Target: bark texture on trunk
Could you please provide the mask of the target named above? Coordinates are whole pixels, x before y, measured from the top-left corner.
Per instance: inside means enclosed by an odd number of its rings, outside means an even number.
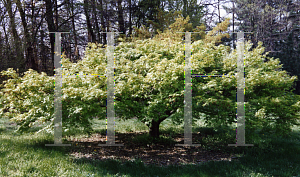
[[[171,110],[166,110],[164,113],[164,115],[161,115],[161,113],[158,113],[159,117],[160,115],[160,119],[156,120],[152,119],[151,125],[149,127],[149,134],[150,136],[155,138],[159,138],[159,127],[160,123],[172,115],[173,111]]]
[[[150,136],[155,138],[159,138],[159,127],[160,123],[165,119],[160,120],[156,121],[154,121],[153,119],[149,128],[149,134]]]
[[[161,123],[153,121],[152,122],[152,123],[149,130],[149,133],[151,137],[158,138],[159,136],[159,124]]]
[[[94,43],[95,41],[95,37],[92,29],[92,25],[90,20],[89,11],[90,11],[88,5],[89,7],[88,1],[86,0],[84,0],[84,11],[86,18],[87,27],[88,33],[88,42],[90,42]]]
[[[54,17],[52,9],[53,8],[52,1],[50,0],[45,0],[46,10],[46,19],[48,27],[48,31],[50,32],[54,32],[56,31],[54,23]],[[51,49],[51,58],[50,63],[51,63],[48,69],[49,72],[51,76],[54,76],[54,44],[55,40],[54,33],[49,33]]]

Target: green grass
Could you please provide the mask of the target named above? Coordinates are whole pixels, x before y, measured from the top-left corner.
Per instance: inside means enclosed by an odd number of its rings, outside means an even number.
[[[67,153],[68,147],[45,147],[45,144],[53,143],[54,139],[53,135],[44,134],[40,135],[35,135],[31,133],[19,134],[13,132],[14,127],[8,125],[8,120],[0,119],[0,176],[37,176],[41,177],[46,176],[76,176],[81,177],[86,176],[95,176],[114,177],[118,176],[129,177],[142,177],[170,176],[175,177],[179,176],[184,177],[193,176],[197,177],[216,176],[251,176],[255,177],[262,176],[285,176],[289,177],[296,176],[300,176],[300,138],[299,127],[294,127],[292,136],[288,138],[282,138],[269,135],[262,135],[261,139],[246,139],[246,143],[251,143],[255,145],[254,147],[228,147],[226,150],[239,153],[245,155],[238,161],[228,161],[210,162],[199,165],[189,165],[164,167],[150,166],[145,166],[138,160],[134,161],[130,161],[124,164],[116,160],[110,160],[105,162],[96,160],[90,161],[83,159],[72,159]],[[193,128],[194,132],[201,132],[208,135],[201,143],[205,144],[207,148],[217,148],[226,143],[232,144],[235,140],[231,138],[234,136],[234,132],[226,129],[219,131],[215,131],[211,128],[203,128],[203,124],[200,120]],[[148,130],[146,126],[136,120],[132,120],[122,121],[116,120],[116,131],[121,132],[142,132]],[[179,133],[183,133],[182,125],[176,126],[169,120],[165,120],[160,127],[161,134],[168,134],[169,136],[163,135],[160,141],[171,142],[172,134]],[[94,120],[93,129],[99,133],[105,134],[105,120]],[[70,130],[68,133],[64,132],[65,137],[68,135],[76,137],[85,136],[80,130]],[[149,137],[144,135],[134,138],[138,142],[147,142]]]

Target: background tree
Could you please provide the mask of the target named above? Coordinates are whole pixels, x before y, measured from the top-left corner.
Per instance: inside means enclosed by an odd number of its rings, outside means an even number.
[[[189,15],[194,29],[202,24],[195,20],[202,16],[202,6],[194,1],[174,1],[166,0],[152,1],[120,0],[112,1],[102,0],[98,1],[92,0],[86,0],[82,2],[75,0],[47,0],[43,1],[25,0],[10,1],[4,0],[0,1],[1,9],[1,23],[3,24],[0,30],[6,46],[2,48],[1,57],[4,64],[0,66],[1,71],[11,67],[15,69],[21,66],[19,75],[30,68],[40,72],[44,72],[48,75],[54,75],[53,65],[54,61],[54,34],[46,32],[63,31],[70,31],[70,34],[62,34],[62,50],[72,62],[77,62],[82,59],[84,46],[85,48],[88,42],[95,42],[103,44],[103,48],[106,43],[106,33],[99,33],[102,31],[121,31],[124,33],[114,36],[117,38],[127,38],[128,41],[131,36],[138,34],[132,34],[135,28],[139,29],[144,25],[148,31],[151,31],[151,36],[158,34],[158,31],[164,31],[174,22],[176,17],[181,13],[185,17]],[[14,25],[16,22],[21,24],[20,26]],[[23,62],[17,62],[18,57]],[[116,40],[116,46],[120,42]]]
[[[279,26],[283,26],[275,32],[277,33],[273,35],[275,39],[280,38],[277,40],[273,40],[273,52],[268,56],[274,57],[278,57],[283,65],[283,68],[288,71],[290,75],[300,76],[300,69],[299,71],[300,64],[299,57],[300,57],[299,53],[300,49],[300,23],[299,19],[300,15],[300,6],[299,2],[291,2],[287,2],[287,7],[285,12],[288,12],[287,15],[279,19],[280,23]],[[296,88],[293,92],[300,95],[300,82],[299,80],[295,82],[294,88]]]
[[[13,52],[9,55],[13,57],[9,58],[6,59],[11,61],[6,63],[8,63],[15,69],[19,68],[20,70],[18,71],[22,72],[23,71],[24,73],[24,57],[22,53],[22,44],[19,42],[21,41],[16,27],[15,12],[13,12],[13,2],[10,0],[3,0],[4,5],[8,14],[9,20],[9,31],[11,35],[11,41],[12,41],[11,45],[15,47],[9,52]],[[14,55],[15,53],[15,57]]]
[[[29,33],[29,31],[28,27],[24,10],[21,4],[20,0],[16,0],[16,4],[21,17],[24,34],[26,50],[26,64],[29,65],[25,68],[31,68],[37,71],[39,71],[38,63],[36,54],[34,51],[34,44],[36,44],[36,35],[38,30],[39,29],[35,28],[34,23],[36,23],[36,16],[32,15],[31,31],[33,36]],[[33,15],[35,12],[35,8],[33,5],[31,9]]]
[[[257,47],[258,41],[262,41],[265,48],[266,48],[265,52],[269,52],[268,57],[280,58],[281,63],[283,64],[283,68],[288,71],[291,75],[295,75],[300,76],[298,69],[291,69],[294,68],[298,68],[299,61],[296,59],[300,57],[298,53],[299,37],[299,29],[300,25],[299,20],[300,5],[298,1],[280,0],[272,1],[268,0],[260,1],[255,1],[233,0],[232,3],[235,4],[234,9],[232,8],[224,7],[227,12],[234,12],[235,14],[236,20],[240,21],[238,30],[254,32],[249,37],[251,38],[246,37],[246,39],[250,39],[253,44],[253,48]],[[300,94],[300,82],[297,80],[294,87],[297,88],[294,92]],[[287,44],[291,48],[287,50]],[[289,55],[294,56],[289,58]],[[293,62],[293,66],[291,65]]]

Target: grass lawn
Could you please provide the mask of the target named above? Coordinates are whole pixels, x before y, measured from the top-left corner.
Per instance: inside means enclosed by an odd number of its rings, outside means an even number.
[[[0,176],[67,176],[74,177],[93,176],[114,177],[118,176],[129,177],[145,177],[168,176],[173,177],[180,176],[184,177],[193,176],[197,177],[214,176],[274,176],[287,177],[300,176],[300,131],[299,127],[294,127],[291,137],[280,138],[269,135],[260,135],[253,131],[253,135],[258,135],[262,137],[261,139],[253,137],[252,140],[246,139],[246,144],[254,144],[254,147],[229,147],[226,145],[235,143],[235,130],[225,129],[221,131],[214,131],[210,128],[205,128],[204,124],[199,120],[193,128],[193,144],[200,143],[201,147],[192,148],[174,147],[174,143],[183,143],[182,139],[183,135],[183,125],[176,126],[168,119],[163,122],[160,129],[162,135],[159,140],[150,140],[148,136],[142,132],[147,132],[147,127],[141,123],[134,119],[125,121],[120,120],[116,120],[116,142],[124,144],[124,147],[97,147],[96,144],[105,137],[105,120],[95,120],[93,125],[94,133],[91,135],[85,135],[79,130],[70,130],[68,133],[64,132],[63,143],[71,143],[73,147],[45,147],[45,144],[51,144],[55,141],[53,135],[46,134],[40,135],[35,135],[32,133],[28,133],[20,135],[13,132],[16,127],[4,119],[0,119]],[[192,157],[196,159],[207,159],[207,161],[193,161],[193,163],[184,163],[174,157],[181,157],[188,162],[192,161],[187,157]],[[178,160],[178,164],[164,165],[154,165],[160,164],[164,161],[170,162],[170,158],[173,162]],[[114,155],[120,157],[120,159],[109,158],[103,161],[103,157],[114,157]],[[140,156],[130,155],[138,152],[146,152]],[[143,161],[152,162],[146,165]],[[121,155],[125,155],[122,162]],[[164,155],[164,151],[170,151]],[[196,153],[196,155],[191,154],[190,152]],[[153,148],[158,151],[153,152]],[[155,163],[151,159],[157,160]],[[93,139],[98,141],[92,142]]]

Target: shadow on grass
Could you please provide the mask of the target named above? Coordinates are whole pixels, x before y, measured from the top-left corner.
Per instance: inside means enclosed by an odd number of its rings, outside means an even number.
[[[279,137],[268,135],[262,136],[261,139],[251,139],[249,143],[253,143],[255,147],[228,147],[226,143],[222,142],[217,142],[218,138],[216,136],[212,139],[213,135],[224,134],[225,130],[221,131],[218,133],[209,129],[199,129],[203,132],[207,131],[206,137],[213,141],[216,141],[217,146],[211,146],[211,150],[218,150],[215,148],[223,148],[232,153],[237,153],[241,155],[240,160],[224,161],[211,161],[194,165],[171,165],[164,167],[153,165],[144,165],[142,159],[138,158],[124,162],[117,160],[110,159],[105,161],[96,159],[86,158],[73,159],[73,162],[79,165],[86,164],[94,170],[90,171],[97,176],[109,175],[114,176],[182,176],[261,176],[299,176],[300,168],[300,139],[298,133],[292,133],[291,138],[283,137]],[[134,140],[141,143],[148,141],[150,141],[146,135],[139,135],[134,138]],[[169,140],[171,139],[163,137],[162,139]],[[161,134],[165,133],[163,130]]]
[[[94,170],[90,172],[98,176],[104,175],[129,176],[133,177],[146,176],[173,176],[171,177],[182,176],[198,177],[201,176],[294,176],[299,175],[299,156],[298,154],[297,159],[290,161],[292,157],[283,157],[282,153],[286,153],[286,151],[281,153],[273,153],[267,154],[261,156],[255,153],[255,150],[251,150],[253,151],[239,160],[241,161],[223,161],[215,162],[213,161],[197,165],[187,165],[177,166],[159,167],[152,165],[146,166],[138,159],[134,161],[129,161],[123,164],[117,160],[110,160],[104,161],[84,159],[77,159],[72,162],[79,164],[88,164],[89,166],[93,166]]]
[[[5,131],[2,132],[1,146],[6,148],[0,150],[0,157],[11,161],[7,156],[12,150],[14,153],[35,154],[39,154],[35,156],[49,157],[55,159],[69,159],[68,162],[53,165],[54,172],[58,169],[68,171],[66,166],[71,166],[78,170],[77,174],[82,174],[77,176],[129,176],[133,177],[148,176],[170,176],[174,177],[179,176],[246,176],[299,176],[300,172],[300,140],[299,133],[292,133],[292,137],[280,137],[265,135],[261,135],[260,139],[246,139],[247,143],[254,144],[254,147],[228,147],[227,144],[234,143],[233,137],[234,133],[223,130],[216,131],[211,128],[200,128],[195,129],[203,134],[203,138],[193,141],[193,143],[201,143],[211,150],[225,149],[229,153],[236,153],[241,155],[240,160],[224,161],[214,161],[197,163],[197,165],[171,165],[164,167],[153,165],[145,165],[140,158],[132,158],[135,160],[130,160],[123,162],[111,159],[103,160],[94,159],[82,157],[83,158],[74,158],[70,156],[69,151],[72,147],[46,147],[45,144],[51,144],[54,142],[53,135],[46,135],[37,137],[29,134],[20,136],[17,134],[4,135]],[[165,143],[171,145],[175,144],[172,138],[176,137],[176,132],[172,133],[172,129],[161,131],[162,138],[154,143]],[[132,139],[133,143],[145,143],[151,141],[147,135],[139,135]],[[96,130],[104,136],[107,132],[103,130]],[[46,164],[48,160],[45,159],[40,162]],[[206,153],[210,153],[208,148]],[[28,156],[24,157],[25,160]]]
[[[160,167],[152,165],[145,166],[140,159],[134,161],[130,161],[123,163],[117,160],[109,160],[103,161],[97,160],[81,159],[77,159],[72,162],[80,165],[85,164],[89,164],[89,166],[93,166],[95,170],[90,172],[98,176],[106,175],[119,176],[123,176],[138,177],[143,176],[147,177],[158,176],[170,176],[174,177],[179,176],[188,176],[193,177],[193,176],[197,177],[202,176],[229,176],[230,172],[228,169],[222,168],[222,166],[228,166],[230,162],[209,162],[205,164],[199,165],[188,165],[176,166]],[[237,169],[241,167],[241,164],[230,164],[231,168],[234,167]],[[236,174],[238,174],[246,170],[242,171],[238,172]],[[231,174],[233,176],[235,174]]]

